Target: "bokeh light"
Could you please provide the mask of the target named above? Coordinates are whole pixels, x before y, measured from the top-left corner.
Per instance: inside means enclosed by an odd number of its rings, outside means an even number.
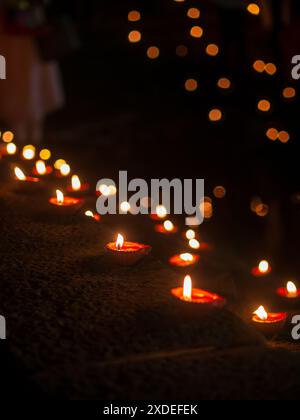
[[[270,101],[269,101],[265,99],[258,101],[258,110],[262,111],[263,112],[269,112],[271,108],[271,104]]]
[[[140,31],[134,30],[130,32],[128,36],[129,42],[133,43],[137,43],[141,41],[142,36]]]
[[[148,58],[153,59],[157,59],[159,57],[160,53],[160,52],[159,48],[155,46],[152,46],[148,48],[147,53]]]
[[[5,133],[4,131],[2,138],[5,143],[9,143],[13,141],[14,139],[14,134],[10,131],[6,131]]]
[[[216,108],[214,109],[212,109],[209,113],[209,120],[213,122],[217,122],[222,120],[223,115],[221,110]]]
[[[199,26],[193,26],[190,31],[190,35],[195,38],[201,38],[203,35],[203,29]]]
[[[196,80],[192,78],[188,79],[187,79],[185,83],[185,88],[188,92],[192,92],[196,90],[197,90],[198,86],[198,84],[197,80]]]
[[[225,197],[226,195],[226,189],[222,186],[216,186],[213,191],[213,193],[215,197],[220,199]]]
[[[137,22],[141,20],[141,16],[140,12],[136,10],[133,10],[128,13],[128,21],[133,22]]]
[[[273,141],[277,140],[278,136],[278,134],[279,134],[277,129],[275,128],[269,128],[266,133],[267,137],[271,140]]]
[[[44,150],[41,150],[39,155],[42,160],[46,160],[45,161],[50,159],[51,157],[51,151],[47,149],[42,149]]]
[[[227,78],[223,77],[219,79],[217,84],[220,89],[222,89],[227,90],[225,89],[230,89],[231,85],[231,81]]]

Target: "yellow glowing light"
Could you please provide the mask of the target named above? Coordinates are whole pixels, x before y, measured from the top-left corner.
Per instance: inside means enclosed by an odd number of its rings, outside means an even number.
[[[270,111],[271,107],[271,105],[270,101],[263,99],[264,100],[260,100],[258,104],[258,109],[263,112],[267,112]]]
[[[37,161],[35,167],[36,165],[36,170],[39,175],[45,175],[47,171],[46,166],[44,162],[44,161],[39,160],[41,161]]]
[[[176,55],[180,57],[185,57],[188,53],[188,48],[184,45],[178,45],[176,48]]]
[[[195,239],[196,235],[195,231],[191,229],[190,229],[186,231],[186,238],[189,240]]]
[[[13,143],[9,143],[8,145],[7,143],[6,150],[9,155],[13,155],[16,154],[17,150],[17,146]]]
[[[192,281],[191,276],[187,275],[184,279],[183,292],[183,296],[184,300],[189,301],[191,301],[192,297]]]
[[[196,239],[191,239],[189,242],[189,244],[190,248],[198,250],[196,249],[200,249],[200,242]]]
[[[62,176],[68,176],[70,174],[71,170],[70,166],[66,163],[62,164],[60,168],[60,172]]]
[[[160,205],[156,207],[156,215],[160,218],[162,219],[166,217],[168,213],[167,214],[167,210],[165,206],[161,205]]]
[[[289,297],[297,297],[298,293],[298,290],[295,284],[291,281],[290,280],[287,284],[287,290]]]
[[[296,92],[295,88],[291,87],[286,87],[285,89],[284,87],[283,93],[283,97],[286,99],[291,99],[295,97],[296,96]]]
[[[35,147],[32,145],[28,145],[23,148],[23,158],[27,160],[31,160],[34,159],[36,151]]]
[[[4,131],[2,138],[5,143],[9,143],[13,141],[14,139],[14,134],[10,131],[6,131],[5,133]]]
[[[224,77],[219,79],[217,84],[219,88],[224,89],[230,89],[231,85],[231,81],[227,78]]]
[[[269,139],[273,141],[276,141],[278,137],[279,133],[277,129],[273,128],[271,128],[267,130],[266,134]]]
[[[63,192],[59,191],[61,190],[56,190],[57,203],[59,204],[63,204],[64,202],[64,196]]]
[[[209,113],[209,117],[210,121],[215,122],[217,122],[221,120],[223,116],[222,113],[223,112],[219,109],[212,109]]]
[[[268,261],[264,260],[262,260],[259,264],[258,268],[260,273],[265,274],[269,271],[270,267],[270,265]]]
[[[199,26],[193,26],[190,31],[190,35],[195,38],[201,38],[203,35],[203,29]]]
[[[80,179],[77,175],[73,175],[71,181],[73,191],[80,191],[81,187],[81,183]]]
[[[253,67],[258,73],[263,73],[265,69],[266,65],[264,61],[260,60],[258,60],[254,62]]]
[[[213,57],[218,55],[219,51],[219,47],[215,44],[210,44],[206,47],[206,51],[207,55],[208,55]]]
[[[180,254],[180,259],[185,262],[193,262],[194,258],[192,254],[188,253],[182,253],[184,254]]]
[[[264,321],[268,319],[268,314],[263,306],[261,306],[252,314],[257,315],[257,316],[260,320]]]
[[[130,32],[128,36],[129,42],[133,43],[137,43],[141,41],[142,36],[140,31],[134,30]]]
[[[58,159],[54,164],[55,169],[60,170],[61,166],[67,163],[66,162],[64,159]]]
[[[196,19],[200,18],[200,10],[197,8],[196,8],[192,7],[194,8],[189,8],[187,12],[187,16],[192,19]]]
[[[130,211],[131,208],[130,203],[125,201],[126,202],[122,202],[120,205],[120,208],[122,212],[126,213]]]
[[[160,53],[160,52],[159,48],[155,46],[152,46],[148,48],[147,53],[148,58],[153,59],[157,59],[159,57]]]
[[[268,63],[267,65],[266,63],[265,69],[266,73],[272,76],[276,74],[277,70],[277,69],[276,65],[272,63]]]
[[[139,11],[133,10],[128,13],[128,21],[132,22],[136,22],[140,21],[141,17],[141,13]]]
[[[174,229],[174,224],[170,221],[168,220],[164,222],[164,229],[168,232],[172,232]]]
[[[260,7],[255,3],[250,3],[247,7],[248,12],[253,15],[257,15],[256,16],[260,14]]]
[[[47,149],[44,149],[40,151],[40,158],[45,161],[50,159],[51,157],[51,151]]]
[[[14,171],[15,175],[17,179],[21,181],[25,181],[26,179],[26,177],[24,173],[20,168],[16,167],[15,166]]]
[[[121,250],[124,244],[124,237],[120,234],[118,234],[116,242],[116,248],[119,250]]]
[[[196,90],[197,90],[198,86],[198,84],[197,80],[193,79],[187,79],[185,83],[185,88],[188,92],[192,92]]]
[[[282,143],[286,143],[290,140],[290,136],[288,132],[284,131],[280,131],[278,134],[278,138]]]

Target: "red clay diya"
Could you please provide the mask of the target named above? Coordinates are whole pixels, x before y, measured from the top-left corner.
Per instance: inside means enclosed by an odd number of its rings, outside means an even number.
[[[160,221],[166,218],[168,214],[167,210],[164,205],[160,205],[156,207],[155,213],[150,214],[150,218],[153,220],[158,221]]]
[[[285,324],[287,319],[287,312],[273,313],[268,313],[263,306],[260,306],[257,311],[253,312],[252,323],[256,329],[264,335],[268,337],[273,336],[277,334],[281,331]]]
[[[118,234],[117,241],[106,244],[106,249],[110,254],[113,259],[114,259],[116,263],[127,266],[134,265],[151,252],[152,248],[151,246],[135,242],[124,241],[123,235]]]
[[[172,256],[169,260],[169,263],[174,266],[179,267],[186,267],[194,265],[199,261],[199,255],[188,253],[182,253],[184,254],[180,254]]]
[[[80,179],[77,175],[73,175],[71,179],[71,186],[67,187],[67,192],[73,193],[75,195],[82,195],[86,193],[90,190],[90,186],[87,182],[83,184]]]
[[[85,216],[94,220],[97,222],[100,222],[101,218],[99,214],[95,214],[91,211],[89,210],[85,212]]]
[[[39,178],[26,176],[23,171],[19,168],[15,166],[14,172],[16,181],[18,181],[17,188],[15,188],[19,191],[30,192],[40,189],[42,187],[41,182]]]
[[[258,266],[253,268],[252,271],[252,275],[255,277],[264,277],[268,275],[272,272],[272,270],[271,266],[268,261],[264,260],[262,260],[258,265]]]
[[[32,171],[34,175],[39,176],[45,176],[49,175],[53,172],[53,168],[50,165],[46,166],[45,162],[41,160],[40,160],[36,162],[35,166]]]
[[[56,190],[56,197],[54,197],[50,198],[49,202],[51,205],[59,207],[66,213],[74,212],[74,210],[78,210],[81,206],[83,202],[83,200],[78,198],[70,197],[65,197],[63,193],[59,190]]]
[[[287,284],[288,285],[284,288],[278,288],[276,292],[280,297],[288,299],[299,299],[300,297],[300,290],[298,290],[296,286],[293,282],[289,281]]]
[[[198,314],[200,310],[208,311],[213,309],[222,308],[226,305],[226,300],[222,297],[217,294],[206,291],[201,289],[193,288],[192,285],[192,281],[191,276],[187,275],[184,280],[183,287],[179,287],[171,290],[171,294],[178,299],[178,301],[185,305],[185,311],[189,311],[189,314],[193,315],[193,316]]]

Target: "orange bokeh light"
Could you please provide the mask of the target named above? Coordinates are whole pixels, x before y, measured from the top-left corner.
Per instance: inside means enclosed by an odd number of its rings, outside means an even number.
[[[153,59],[157,59],[159,57],[160,53],[160,52],[159,48],[155,46],[152,46],[148,48],[147,53],[148,58]]]
[[[193,26],[190,31],[190,35],[195,38],[201,38],[203,35],[203,29],[199,26]]]
[[[134,30],[130,32],[128,36],[129,42],[133,43],[137,43],[141,41],[142,36],[140,31]]]
[[[206,51],[207,55],[212,56],[213,56],[213,57],[218,55],[219,51],[219,47],[215,44],[210,44],[206,47]]]
[[[197,80],[193,79],[187,79],[185,83],[185,89],[190,92],[196,91],[198,87],[198,83]]]
[[[260,100],[258,104],[258,109],[263,112],[267,112],[270,111],[271,107],[271,105],[270,101],[263,99],[264,100]]]

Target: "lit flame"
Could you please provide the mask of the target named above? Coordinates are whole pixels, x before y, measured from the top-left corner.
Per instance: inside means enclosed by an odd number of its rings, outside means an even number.
[[[68,176],[70,174],[71,170],[70,166],[69,165],[65,163],[66,164],[62,164],[60,168],[61,175],[64,176]]]
[[[64,202],[64,195],[60,190],[56,190],[57,203],[59,204],[63,204]]]
[[[36,151],[35,147],[31,145],[30,145],[23,147],[23,158],[27,160],[31,160],[34,159],[35,155],[35,151]]]
[[[200,243],[197,239],[191,239],[189,242],[189,246],[193,249],[200,249],[201,244]]]
[[[120,205],[120,208],[122,212],[126,213],[130,211],[131,208],[130,203],[125,201],[126,202],[122,202]]]
[[[25,181],[26,179],[26,177],[22,170],[20,168],[16,167],[14,170],[16,178],[21,181]]]
[[[195,239],[195,237],[196,235],[194,230],[190,229],[191,230],[187,230],[186,234],[186,238],[189,240]]]
[[[156,213],[159,218],[165,218],[167,215],[167,210],[164,205],[160,205],[156,207]]]
[[[298,292],[298,290],[296,286],[293,282],[289,281],[287,284],[287,291],[290,296],[296,296]]]
[[[188,274],[184,279],[183,292],[183,296],[184,300],[189,301],[191,301],[192,297],[192,280],[190,276]]]
[[[8,143],[10,144],[7,144],[6,148],[7,152],[9,155],[13,155],[15,154],[17,150],[17,146],[13,143]]]
[[[174,224],[170,221],[165,221],[164,224],[164,229],[169,232],[172,232],[174,229]]]
[[[194,258],[192,254],[188,253],[185,253],[180,255],[180,259],[185,262],[192,262]]]
[[[264,274],[268,272],[270,267],[270,263],[269,265],[268,261],[264,260],[260,262],[258,268],[260,272],[260,273]]]
[[[45,175],[47,171],[46,166],[44,162],[44,161],[41,160],[36,162],[36,170],[39,175]]]
[[[268,319],[268,314],[263,306],[261,306],[257,309],[258,310],[254,312],[254,315],[257,315],[259,319],[263,321]]]
[[[117,239],[116,244],[116,248],[119,250],[121,250],[123,246],[124,242],[124,237],[120,234],[119,233]]]
[[[85,216],[89,217],[94,218],[94,215],[92,211],[86,211],[85,214]]]
[[[80,191],[81,187],[81,182],[78,176],[77,175],[73,175],[72,178],[71,183],[72,181],[72,187],[73,191]]]

